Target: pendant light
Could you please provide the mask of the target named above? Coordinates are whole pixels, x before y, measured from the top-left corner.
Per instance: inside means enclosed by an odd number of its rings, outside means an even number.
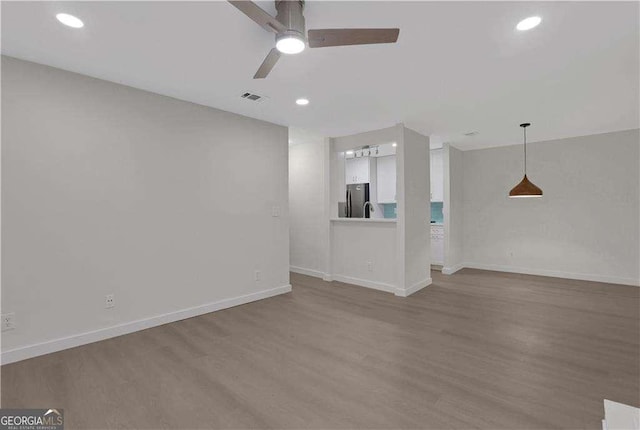
[[[528,179],[526,173],[526,127],[530,126],[530,123],[524,123],[519,126],[523,128],[524,138],[524,177],[520,183],[510,190],[509,195],[510,198],[519,198],[542,197],[543,191]]]

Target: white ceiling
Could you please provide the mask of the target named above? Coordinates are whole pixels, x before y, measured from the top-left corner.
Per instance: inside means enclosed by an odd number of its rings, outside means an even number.
[[[226,2],[2,2],[2,53],[261,119],[308,130],[324,136],[340,136],[402,123],[420,132],[453,142],[463,149],[519,143],[521,138],[520,122],[534,123],[527,133],[532,141],[598,133],[639,127],[639,2],[328,2],[308,1],[305,10],[307,28],[376,27],[400,27],[398,44],[310,49],[299,55],[283,57],[266,80],[252,80],[252,76],[274,42],[273,37]],[[59,12],[73,13],[84,21],[85,27],[78,30],[59,25],[54,16]],[[542,25],[528,32],[517,32],[514,27],[520,19],[535,14],[543,17]],[[245,90],[270,97],[258,104],[239,98]],[[309,97],[311,104],[303,108],[294,104],[296,97]],[[272,2],[258,3],[273,14]],[[476,137],[461,136],[468,131],[479,131]]]

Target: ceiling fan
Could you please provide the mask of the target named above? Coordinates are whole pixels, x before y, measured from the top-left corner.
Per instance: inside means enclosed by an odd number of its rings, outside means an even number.
[[[307,41],[309,48],[387,43],[396,43],[399,33],[399,28],[378,29],[317,29],[308,31],[308,40],[305,36],[305,20],[303,14],[304,0],[275,0],[277,15],[273,17],[253,2],[244,0],[235,1],[229,0],[230,3],[267,31],[275,33],[276,45],[268,54],[255,74],[253,79],[262,79],[266,77],[276,64],[282,53],[287,54],[296,54],[304,51]]]

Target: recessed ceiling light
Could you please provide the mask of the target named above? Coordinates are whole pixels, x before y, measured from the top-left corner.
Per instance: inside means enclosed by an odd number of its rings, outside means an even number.
[[[278,38],[276,42],[276,49],[282,53],[287,54],[297,54],[301,52],[305,49],[305,43],[301,36],[288,34]]]
[[[393,142],[395,143],[392,143],[392,147],[397,147],[397,143]]]
[[[81,28],[85,25],[84,24],[80,19],[72,15],[64,13],[60,13],[56,15],[56,17],[61,23],[67,26],[74,28]]]
[[[305,98],[300,98],[296,100],[296,104],[302,106],[308,105],[309,104],[309,100]]]
[[[517,24],[516,28],[520,31],[524,31],[529,30],[539,25],[542,21],[541,17],[537,16],[533,16],[524,19]]]
[[[350,150],[345,152],[347,153],[345,154],[349,155],[352,155],[354,152]]]

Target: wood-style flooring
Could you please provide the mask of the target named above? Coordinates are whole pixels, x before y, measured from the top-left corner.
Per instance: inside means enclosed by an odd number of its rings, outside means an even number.
[[[466,269],[449,277],[433,271],[434,284],[405,299],[374,290],[292,274],[292,293],[1,367],[2,408],[64,408],[67,429],[196,429],[238,428],[497,429],[601,429],[604,398],[640,407],[640,288]]]

